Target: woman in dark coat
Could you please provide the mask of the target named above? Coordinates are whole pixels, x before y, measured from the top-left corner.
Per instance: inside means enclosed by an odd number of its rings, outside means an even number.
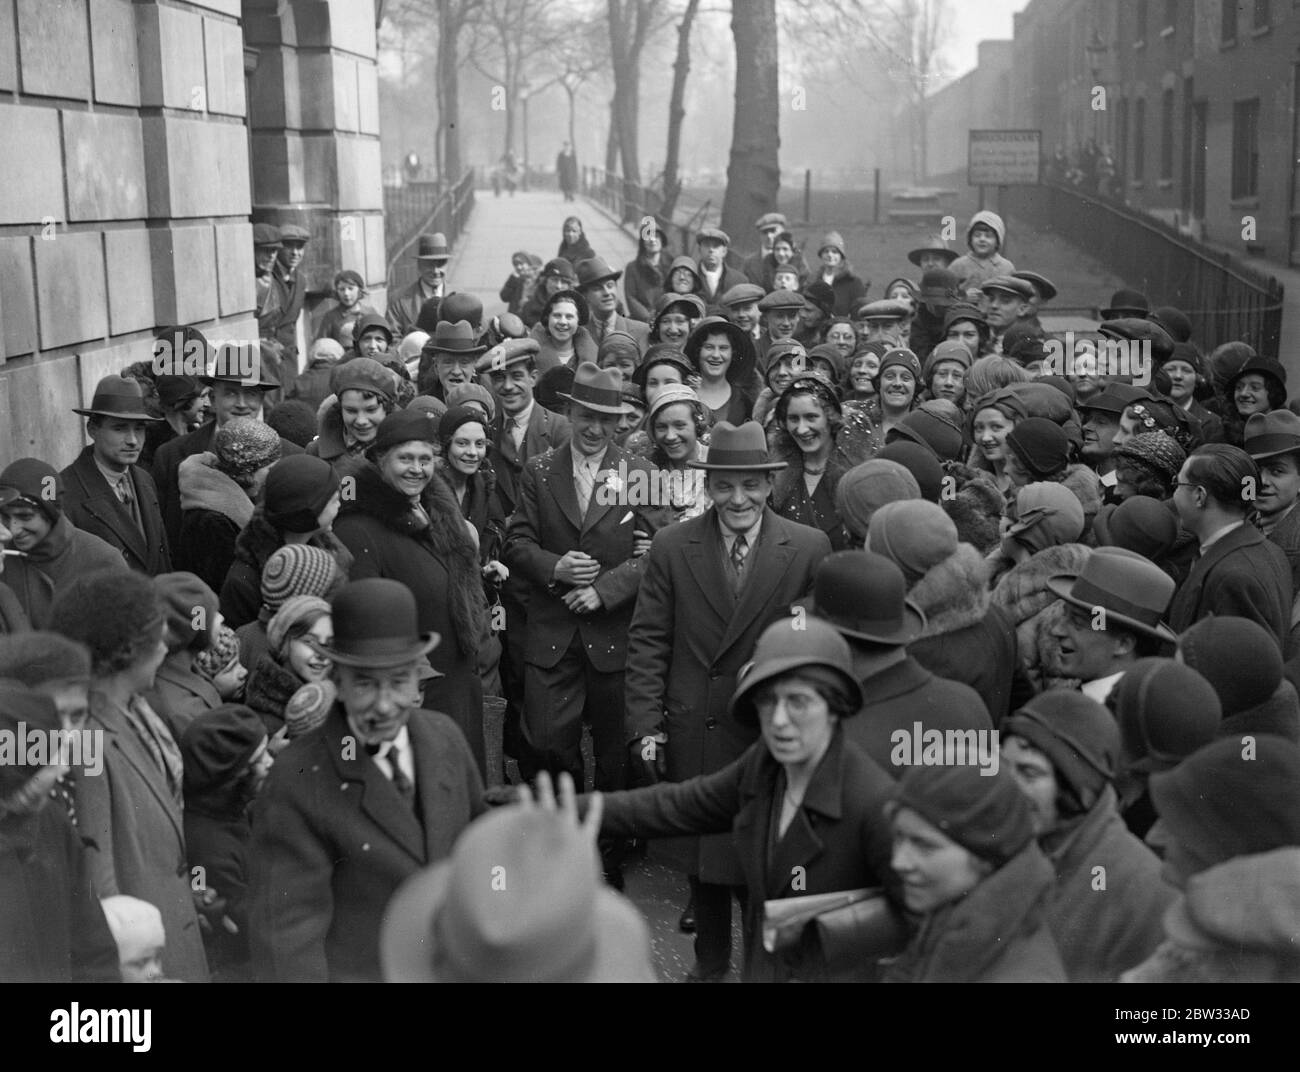
[[[443,638],[428,658],[437,675],[424,682],[422,707],[449,715],[469,741],[481,773],[486,770],[481,683],[477,667],[480,647],[487,634],[487,620],[475,535],[450,487],[435,471],[437,432],[435,420],[425,411],[400,410],[386,418],[365,458],[353,461],[345,475],[354,478],[355,499],[344,503],[334,532],[354,556],[351,580],[380,576],[403,582],[416,595],[421,632],[436,632]]]
[[[626,264],[623,279],[623,286],[629,317],[647,322],[651,320],[656,301],[664,291],[669,271],[670,259],[666,251],[667,238],[662,228],[657,223],[652,227],[645,227],[639,236],[637,256]]]
[[[833,316],[852,316],[865,299],[870,284],[854,273],[852,266],[847,260],[842,235],[832,230],[825,235],[819,249],[820,268],[815,277],[830,285],[834,295]],[[886,293],[885,298],[892,296]]]
[[[587,238],[581,220],[575,216],[569,216],[563,223],[562,241],[557,252],[556,256],[564,259],[576,268],[579,263],[596,255]]]
[[[731,710],[737,720],[759,727],[762,737],[737,760],[716,773],[635,790],[605,794],[602,833],[608,836],[658,837],[732,832],[745,874],[747,895],[744,917],[745,980],[760,982],[829,979],[821,951],[811,940],[771,954],[762,942],[763,901],[887,885],[888,831],[881,812],[890,793],[890,777],[845,737],[840,722],[858,713],[862,700],[847,642],[825,621],[789,619],[773,623],[759,638],[749,670],[739,679]],[[873,965],[857,964],[851,977],[869,979]]]

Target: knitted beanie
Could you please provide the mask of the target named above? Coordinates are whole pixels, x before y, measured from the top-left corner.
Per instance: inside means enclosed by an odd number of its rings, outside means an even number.
[[[1007,531],[1008,535],[1034,552],[1067,543],[1078,541],[1085,527],[1085,515],[1079,499],[1071,490],[1056,482],[1035,482],[1022,486],[1016,493],[1016,518]]]
[[[893,808],[905,807],[915,812],[949,838],[975,855],[1000,867],[1025,848],[1033,840],[1033,826],[1029,806],[1008,769],[1003,767],[989,777],[976,764],[945,766],[909,766],[895,788],[892,800]]]
[[[1137,660],[1120,680],[1115,692],[1115,708],[1128,769],[1139,771],[1170,769],[1216,736],[1223,710],[1209,682],[1193,668],[1171,659],[1150,657]]]
[[[89,682],[92,670],[90,653],[83,644],[51,631],[30,631],[0,636],[0,679],[12,679],[34,689],[48,683]]]
[[[173,572],[155,576],[153,583],[162,605],[167,628],[167,642],[169,651],[191,650],[198,651],[211,646],[216,640],[216,629],[218,614],[218,598],[209,586],[195,574],[188,572]]]
[[[1078,807],[1075,813],[1090,810],[1119,771],[1120,733],[1114,717],[1104,705],[1074,690],[1051,689],[1036,696],[1009,717],[1000,728],[1002,739],[1012,736],[1020,737],[1048,757],[1055,769],[1058,785],[1067,790],[1065,797]]]
[[[184,767],[184,794],[188,797],[196,797],[230,785],[236,780],[267,736],[267,730],[260,717],[249,707],[238,704],[223,704],[191,722],[179,741]]]
[[[1109,504],[1103,506],[1094,519],[1093,530],[1099,546],[1115,546],[1136,552],[1153,561],[1163,558],[1174,546],[1178,537],[1178,523],[1176,515],[1162,502],[1151,497],[1138,495],[1130,497],[1117,505]]]
[[[264,415],[265,422],[283,439],[305,448],[317,436],[317,420],[316,413],[310,405],[302,400],[294,398],[282,401]]]
[[[202,676],[211,681],[234,662],[239,659],[240,649],[239,641],[234,631],[223,623],[218,629],[215,643],[198,653],[194,661],[195,667]]]
[[[862,463],[845,472],[835,488],[835,510],[848,530],[860,540],[864,538],[873,515],[884,504],[900,500],[920,500],[921,492],[915,477],[900,463],[877,457]]]
[[[264,510],[267,521],[279,531],[298,534],[314,532],[320,527],[318,517],[340,486],[340,480],[332,465],[317,456],[302,454],[281,459],[272,466],[267,476],[263,493]]]
[[[20,499],[41,512],[51,524],[56,523],[61,515],[59,500],[63,491],[62,479],[56,470],[46,462],[36,458],[21,458],[8,465],[0,474],[0,503]]]
[[[280,458],[281,442],[277,433],[263,421],[248,417],[236,417],[217,429],[213,438],[213,447],[217,460],[216,468],[237,480],[247,478],[260,469],[272,464]]]
[[[969,371],[973,363],[973,358],[968,348],[962,343],[955,340],[944,340],[936,345],[925,359],[922,369],[922,382],[928,385],[935,369],[942,362],[956,362],[961,365],[964,371]]]
[[[342,579],[335,557],[322,548],[306,544],[289,544],[279,548],[269,556],[263,568],[260,585],[262,604],[273,613],[281,608],[293,596],[310,595],[325,598]]]
[[[1233,616],[1209,616],[1195,623],[1180,636],[1178,646],[1183,662],[1200,673],[1213,688],[1221,703],[1224,718],[1258,706],[1270,698],[1281,683],[1283,675],[1281,654],[1271,633],[1254,620]]]
[[[1175,439],[1161,431],[1142,433],[1131,437],[1113,450],[1114,460],[1125,459],[1170,482],[1176,477],[1187,457],[1186,453]]]
[[[283,648],[293,627],[298,623],[313,616],[317,618],[331,613],[330,604],[323,598],[313,595],[300,595],[292,597],[285,601],[271,618],[267,626],[267,638],[269,650],[278,658],[283,657]]]
[[[938,502],[943,489],[943,471],[937,458],[931,449],[911,441],[900,440],[888,444],[876,453],[875,459],[894,461],[906,468],[916,480],[922,498],[932,502]]]
[[[477,383],[466,383],[454,387],[448,394],[446,400],[448,409],[462,407],[471,402],[478,402],[486,410],[488,422],[494,421],[496,414],[496,402],[494,397],[488,389]]]
[[[284,717],[288,738],[294,739],[314,730],[324,723],[337,699],[337,688],[330,680],[305,684],[296,691],[285,706]]]
[[[1018,422],[1006,437],[1006,444],[1023,466],[1035,477],[1046,478],[1059,474],[1069,463],[1069,443],[1067,435],[1059,425],[1049,419],[1040,417],[1031,417]]]
[[[900,568],[910,589],[934,566],[956,554],[959,542],[956,527],[945,511],[935,503],[923,500],[911,500],[885,503],[874,514],[867,532],[866,549],[889,558]]]
[[[1206,868],[1235,857],[1259,854],[1283,847],[1300,845],[1300,746],[1280,736],[1260,733],[1247,744],[1237,737],[1219,739],[1197,751],[1174,769],[1151,776],[1150,791],[1159,816],[1175,840]]]

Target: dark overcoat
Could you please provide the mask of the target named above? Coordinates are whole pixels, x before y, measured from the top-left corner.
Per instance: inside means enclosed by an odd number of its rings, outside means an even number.
[[[1280,650],[1284,650],[1289,629],[1292,578],[1290,565],[1282,548],[1267,539],[1249,521],[1214,542],[1194,563],[1187,578],[1176,592],[1169,611],[1169,626],[1179,634],[1209,614],[1245,617],[1257,622],[1273,634]]]
[[[60,502],[64,512],[78,529],[93,534],[121,551],[130,569],[152,576],[171,571],[170,553],[155,483],[149,473],[139,466],[130,466],[130,476],[144,531],[134,523],[127,507],[121,502],[94,462],[93,447],[87,446],[75,461],[61,472],[63,491]]]

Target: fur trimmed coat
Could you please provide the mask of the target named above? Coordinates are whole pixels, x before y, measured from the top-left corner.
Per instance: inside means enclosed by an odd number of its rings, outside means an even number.
[[[1091,550],[1081,543],[1068,543],[1044,549],[1014,567],[1002,576],[992,592],[992,604],[1006,611],[1015,626],[1021,663],[1037,690],[1059,687],[1070,688],[1077,687],[1078,681],[1056,676],[1056,647],[1049,632],[1064,610],[1064,603],[1045,585],[1048,579],[1059,574],[1078,574],[1087,560]]]
[[[907,593],[926,615],[927,625],[921,636],[907,647],[910,655],[933,674],[972,686],[983,700],[996,727],[1015,707],[1029,699],[1034,691],[1019,661],[1016,628],[1004,610],[991,604],[986,562],[971,544],[959,543],[956,554],[933,566]]]
[[[341,468],[344,474],[355,478],[356,499],[343,503],[333,531],[354,557],[350,580],[381,576],[404,582],[416,597],[420,630],[437,632],[442,640],[427,657],[432,667],[442,675],[424,682],[423,707],[449,715],[467,738],[481,774],[485,771],[486,759],[483,728],[482,685],[477,666],[480,643],[487,637],[487,615],[477,550],[454,494],[440,475],[434,474],[420,501],[432,524],[423,527],[411,511],[407,497],[389,485],[373,462],[355,458]]]

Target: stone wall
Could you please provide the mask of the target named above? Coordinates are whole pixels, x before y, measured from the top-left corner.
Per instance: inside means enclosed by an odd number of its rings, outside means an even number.
[[[195,323],[211,340],[256,340],[250,219],[301,222],[313,233],[307,264],[313,286],[328,286],[335,267],[356,267],[383,297],[383,234],[373,0],[0,0],[0,130],[6,137],[0,164],[0,388],[0,464],[31,454],[61,466],[73,459],[84,439],[71,407],[84,404],[99,377],[150,356],[153,327],[170,323]],[[246,45],[253,49],[252,117],[246,99]]]

